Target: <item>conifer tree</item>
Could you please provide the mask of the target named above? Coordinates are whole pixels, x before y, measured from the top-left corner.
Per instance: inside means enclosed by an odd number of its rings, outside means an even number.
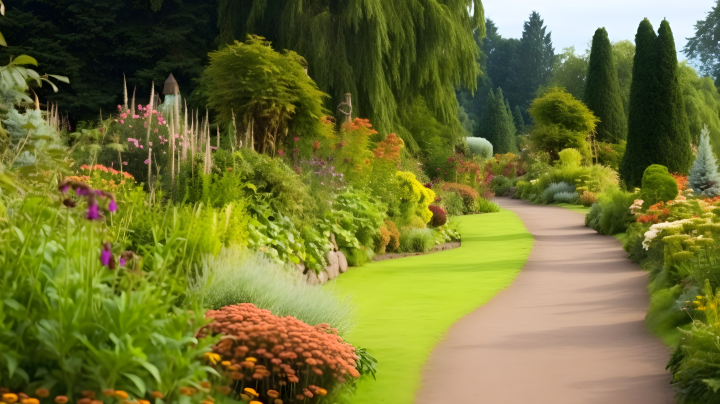
[[[596,128],[597,133],[596,140],[604,142],[617,143],[627,137],[627,125],[613,54],[613,50],[605,28],[597,29],[593,38],[583,100],[586,105],[600,120]]]
[[[688,178],[688,184],[696,193],[711,197],[720,195],[720,174],[718,174],[717,162],[710,144],[710,131],[706,124],[702,131],[697,156],[690,170]]]
[[[654,137],[657,129],[657,77],[655,73],[656,65],[656,43],[657,35],[648,19],[644,19],[639,25],[635,40],[636,46],[633,68],[633,79],[631,85],[629,109],[627,147],[620,168],[621,177],[629,187],[640,187],[644,170],[653,163],[652,156],[657,154],[658,143]]]
[[[495,97],[493,89],[490,89],[485,96],[485,100],[482,111],[480,111],[480,117],[475,127],[474,136],[484,138],[494,144],[494,143],[487,137],[491,135],[488,133],[491,106],[494,105]]]
[[[666,166],[671,173],[687,173],[692,163],[691,139],[684,98],[679,80],[677,55],[674,38],[668,21],[663,19],[658,32],[656,71],[658,79],[657,109],[657,132],[655,136],[658,144],[657,153],[653,158],[652,163]]]
[[[528,20],[524,24],[523,32],[513,62],[514,69],[513,73],[512,90],[516,99],[510,99],[514,104],[519,105],[523,108],[527,108],[535,97],[536,90],[547,83],[552,74],[552,70],[555,64],[555,56],[550,32],[548,32],[543,20],[538,12],[533,11]],[[503,85],[494,80],[494,85]]]
[[[491,142],[495,153],[505,154],[511,152],[517,152],[515,137],[515,128],[504,100],[502,90],[498,89],[494,95],[491,90],[488,96],[482,118],[476,136],[484,138]]]
[[[519,106],[516,106],[514,110],[513,111],[513,119],[516,130],[518,134],[522,133],[525,127],[525,123]]]

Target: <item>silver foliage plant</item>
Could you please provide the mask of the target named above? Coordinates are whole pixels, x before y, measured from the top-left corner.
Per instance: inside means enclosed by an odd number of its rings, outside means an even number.
[[[716,157],[714,155],[710,144],[709,129],[706,124],[701,133],[700,141],[696,158],[691,168],[688,178],[688,185],[697,193],[705,196],[712,197],[720,195],[720,174],[718,174]]]

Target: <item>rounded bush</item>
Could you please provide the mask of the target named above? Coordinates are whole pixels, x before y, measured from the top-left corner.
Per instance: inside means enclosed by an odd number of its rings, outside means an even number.
[[[572,148],[566,148],[559,152],[559,159],[561,164],[566,167],[578,167],[581,165],[583,157],[579,150]]]
[[[678,194],[678,190],[677,183],[666,167],[661,165],[654,164],[648,167],[643,174],[642,183],[641,198],[644,202],[642,207],[646,208],[659,202],[663,202],[672,200],[676,198]]]
[[[487,139],[479,137],[467,137],[466,139],[469,151],[473,155],[478,156],[485,160],[490,160],[493,156],[493,147],[491,143]]]
[[[433,227],[438,227],[443,225],[447,223],[447,213],[441,207],[434,205],[429,205],[429,209],[433,214],[429,224]]]
[[[314,327],[292,317],[278,317],[251,304],[240,304],[206,312],[206,316],[214,321],[201,331],[200,336],[221,334],[232,338],[224,338],[212,348],[221,357],[217,366],[218,371],[234,382],[232,386],[239,394],[247,394],[249,387],[266,403],[278,398],[286,402],[304,401],[316,395],[323,396],[330,395],[349,380],[360,376],[357,366],[358,357],[353,346],[347,343],[327,324],[320,324]]]

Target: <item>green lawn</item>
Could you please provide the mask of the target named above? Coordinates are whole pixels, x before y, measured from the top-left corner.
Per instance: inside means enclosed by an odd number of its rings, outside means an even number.
[[[554,205],[557,206],[562,207],[566,209],[574,211],[582,214],[585,215],[590,211],[590,208],[582,205],[580,205],[563,203],[561,204]]]
[[[504,210],[498,213],[461,217],[462,247],[429,255],[377,262],[361,268],[352,269],[337,280],[325,286],[339,291],[341,295],[350,295],[357,306],[356,326],[346,339],[356,346],[367,348],[380,361],[376,380],[362,381],[352,404],[371,403],[411,404],[420,382],[421,369],[433,347],[438,343],[451,325],[459,319],[485,303],[499,291],[511,284],[526,261],[534,241],[518,217],[512,212]]]

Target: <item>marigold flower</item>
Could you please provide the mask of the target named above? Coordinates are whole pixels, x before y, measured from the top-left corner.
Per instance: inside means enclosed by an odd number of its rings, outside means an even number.
[[[208,389],[212,386],[211,385],[209,382],[205,381],[204,381],[200,383],[200,386],[203,388]]]
[[[191,388],[187,387],[182,387],[178,390],[181,395],[192,396],[193,394],[193,392]]]
[[[92,403],[92,399],[85,397],[83,398],[78,400],[77,403],[78,404],[90,404]],[[23,404],[25,404],[24,402]]]
[[[69,401],[68,397],[63,395],[60,395],[55,397],[54,402],[57,404],[65,404]]]
[[[39,404],[39,400],[36,398],[23,398],[21,401],[22,404]]]
[[[220,388],[219,386],[217,390],[221,393],[226,395],[230,393],[232,390],[233,389],[229,386],[221,386]]]
[[[150,401],[142,399],[138,399],[137,402],[139,404],[151,404]],[[92,404],[96,404],[94,401]]]
[[[112,397],[115,395],[115,390],[111,389],[104,389],[106,390],[102,390],[102,393],[107,396]]]
[[[123,399],[127,399],[128,397],[128,393],[124,391],[120,390],[116,390],[114,396],[117,398]]]
[[[104,403],[100,400],[93,400],[92,399],[91,404],[102,404]],[[138,403],[143,404],[150,404],[149,401],[145,400],[138,400]],[[140,403],[140,401],[144,401],[146,403]]]
[[[163,393],[162,393],[159,391],[153,391],[151,394],[153,397],[163,399],[164,397]]]
[[[9,404],[12,404],[18,401],[18,397],[16,394],[12,393],[6,393],[2,395],[2,401]]]
[[[326,396],[327,394],[327,390],[322,388],[321,388],[318,390],[318,394],[321,396]]]
[[[211,352],[205,352],[203,356],[213,365],[214,365],[221,361],[222,357],[218,354]]]
[[[36,395],[41,398],[44,398],[49,397],[50,394],[49,390],[48,390],[44,388],[39,388],[35,391],[35,395]]]
[[[232,363],[229,361],[223,361],[222,360],[221,365],[227,367],[231,366]]]
[[[258,397],[260,395],[253,389],[248,387],[243,390],[247,395],[254,397]]]

